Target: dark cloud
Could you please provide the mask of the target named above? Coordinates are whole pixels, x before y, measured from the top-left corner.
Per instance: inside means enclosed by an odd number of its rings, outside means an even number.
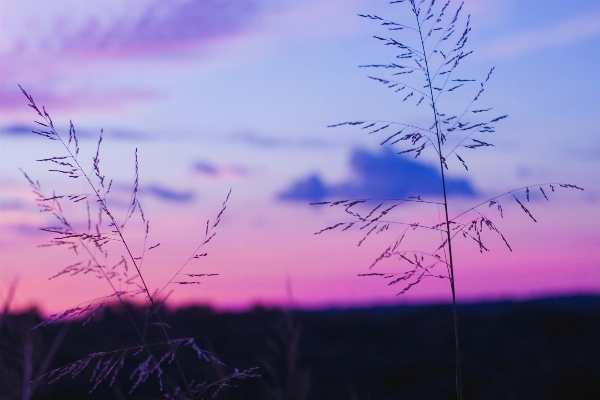
[[[194,164],[194,170],[199,173],[211,176],[217,175],[219,171],[218,167],[214,165],[207,162],[205,162],[199,161]]]
[[[36,125],[20,125],[11,125],[0,128],[0,135],[13,136],[17,137],[30,136],[38,136],[33,131],[43,129],[43,127]],[[77,135],[79,138],[93,136],[91,135],[99,136],[99,131],[93,133],[89,131],[80,129],[76,128]],[[61,134],[60,129],[56,130]],[[68,136],[68,130],[67,133]]]
[[[5,135],[16,136],[20,136],[33,135],[32,131],[34,128],[33,126],[23,125],[9,125],[11,126],[7,126],[0,128],[0,134]]]
[[[152,184],[140,188],[139,191],[142,195],[149,195],[158,199],[171,202],[185,203],[193,201],[196,195],[191,191],[179,191],[167,188],[163,186],[156,184]]]
[[[141,132],[122,129],[104,129],[104,135],[112,139],[125,140],[133,140],[137,141],[150,139],[149,135]],[[10,126],[0,127],[0,135],[7,136],[21,137],[30,136],[36,136],[36,134],[31,131],[41,128],[33,125],[8,125]],[[75,127],[78,138],[96,138],[100,135],[100,130],[93,130]],[[63,135],[63,132],[59,129],[59,134]]]
[[[357,198],[405,198],[409,196],[441,196],[441,175],[437,167],[425,164],[405,156],[400,156],[389,149],[378,154],[373,154],[363,150],[354,150],[350,160],[350,164],[353,175],[351,179],[337,184],[329,185],[323,182],[322,178],[317,174],[293,182],[291,186],[277,195],[279,199],[285,201],[320,201],[326,199]],[[468,180],[446,176],[446,187],[450,195],[475,196],[476,192]]]

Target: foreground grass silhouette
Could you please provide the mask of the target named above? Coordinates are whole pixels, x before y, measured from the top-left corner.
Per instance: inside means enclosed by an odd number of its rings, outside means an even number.
[[[566,183],[538,183],[505,191],[474,205],[465,204],[464,198],[452,198],[450,171],[456,168],[468,170],[469,152],[494,147],[492,140],[497,124],[509,116],[495,111],[481,101],[495,67],[478,80],[464,74],[459,67],[472,52],[467,45],[471,30],[470,15],[464,16],[463,3],[455,7],[450,0],[443,2],[420,0],[394,0],[389,4],[401,4],[393,19],[370,14],[357,15],[380,25],[382,31],[372,38],[391,52],[387,62],[367,64],[359,67],[377,70],[376,74],[367,77],[395,96],[391,99],[399,110],[381,120],[367,118],[333,124],[328,128],[353,127],[377,138],[387,150],[386,156],[417,157],[428,152],[435,161],[439,179],[429,184],[438,189],[421,194],[416,187],[413,195],[403,198],[376,196],[366,192],[361,198],[328,199],[310,204],[342,209],[347,219],[316,232],[356,230],[361,233],[360,246],[364,241],[387,231],[395,231],[389,243],[368,268],[373,271],[359,275],[383,278],[387,284],[401,287],[397,294],[402,294],[429,278],[448,281],[452,302],[455,357],[455,387],[457,400],[463,400],[462,367],[457,306],[455,241],[465,239],[474,244],[481,253],[489,251],[489,236],[495,236],[512,252],[509,242],[497,225],[497,220],[504,217],[503,207],[513,200],[532,221],[538,222],[526,205],[534,192],[549,201],[548,194],[559,188],[584,190],[578,186]],[[430,216],[427,221],[415,221],[413,215],[418,206]],[[398,182],[417,183],[413,176],[396,176]],[[421,234],[416,246],[406,244],[406,239]],[[461,211],[451,213],[451,205],[460,205]],[[401,108],[405,104],[410,104],[412,109]],[[383,181],[393,187],[392,181]]]
[[[101,148],[104,133],[101,129],[94,156],[90,162],[80,155],[80,144],[74,124],[70,121],[68,134],[60,133],[44,106],[38,106],[32,96],[19,86],[30,107],[37,115],[35,123],[40,127],[32,132],[57,145],[48,147],[48,152],[57,152],[37,161],[49,166],[48,172],[65,178],[67,184],[59,189],[44,190],[40,182],[22,171],[34,194],[40,211],[52,216],[53,225],[40,228],[53,236],[45,246],[62,248],[73,256],[73,262],[52,275],[49,279],[86,275],[91,279],[90,285],[96,286],[99,282],[110,291],[106,296],[86,300],[47,318],[30,328],[34,330],[63,320],[83,317],[82,325],[87,324],[107,307],[120,304],[136,336],[136,340],[119,343],[116,347],[104,348],[100,347],[78,359],[49,370],[45,362],[34,372],[32,358],[33,344],[30,340],[24,344],[28,351],[22,379],[22,397],[27,400],[42,379],[51,384],[64,379],[73,379],[87,371],[92,371],[88,393],[92,393],[102,385],[113,386],[119,376],[132,362],[135,367],[128,375],[130,381],[129,396],[146,385],[146,397],[177,399],[192,399],[201,398],[210,393],[215,395],[232,384],[234,380],[258,377],[255,367],[240,371],[236,369],[210,383],[198,375],[187,375],[179,358],[186,351],[199,361],[225,366],[211,352],[200,348],[193,337],[177,337],[172,335],[171,326],[162,320],[164,304],[176,285],[191,285],[200,283],[201,278],[219,274],[190,271],[193,261],[206,257],[205,246],[214,238],[231,193],[227,194],[220,210],[212,222],[207,220],[205,229],[198,244],[179,266],[171,266],[171,276],[160,286],[151,289],[142,272],[142,266],[149,253],[161,244],[148,245],[150,222],[145,215],[138,197],[139,183],[138,153],[136,148],[134,177],[129,201],[125,211],[114,207],[113,179],[105,175],[101,166]],[[145,304],[144,319],[136,319],[126,302],[135,299]],[[139,236],[140,245],[134,246],[131,239],[131,230]],[[131,228],[131,220],[138,218],[142,229]],[[93,343],[97,338],[93,336],[88,338]]]

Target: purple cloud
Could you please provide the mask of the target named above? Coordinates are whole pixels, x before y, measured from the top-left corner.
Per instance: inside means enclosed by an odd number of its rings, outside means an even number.
[[[249,132],[242,133],[237,133],[230,136],[234,140],[239,141],[252,146],[264,148],[277,148],[286,147],[309,148],[319,148],[331,146],[331,144],[325,141],[316,139],[300,139],[296,140],[277,137],[264,136]]]
[[[52,115],[63,112],[94,111],[100,109],[112,111],[122,111],[123,106],[127,105],[133,102],[156,100],[160,97],[159,93],[152,90],[139,89],[137,90],[85,91],[86,92],[74,91],[57,95],[45,91],[37,92],[33,94],[37,104],[47,106],[49,111]],[[30,113],[27,104],[27,100],[16,85],[12,88],[0,87],[0,111],[23,112]]]
[[[237,165],[217,165],[202,161],[197,161],[193,167],[194,171],[205,178],[216,179],[238,178],[242,177],[247,176],[249,172],[245,167]]]
[[[238,0],[234,1],[204,0],[181,0],[165,1],[157,0],[149,2],[109,2],[101,9],[97,10],[84,2],[74,10],[62,4],[53,8],[52,3],[41,4],[35,9],[27,12],[22,8],[10,9],[15,21],[3,28],[3,38],[0,50],[0,68],[4,82],[0,87],[0,111],[14,111],[22,105],[17,83],[29,87],[33,86],[49,93],[61,93],[54,96],[40,93],[35,97],[40,103],[51,104],[56,113],[57,107],[71,111],[106,109],[120,111],[122,105],[157,99],[157,93],[144,89],[99,89],[94,82],[108,78],[113,79],[152,70],[156,63],[148,62],[150,58],[159,60],[163,69],[165,60],[179,63],[197,61],[198,57],[226,47],[227,42],[243,39],[262,26],[259,21],[267,13],[282,7],[269,1]],[[68,81],[75,84],[65,85]],[[69,87],[78,89],[64,90]]]
[[[306,178],[295,181],[285,190],[278,194],[279,200],[288,201],[319,201],[327,199],[356,198],[405,198],[409,196],[437,196],[441,195],[440,185],[441,175],[438,168],[416,161],[412,158],[399,156],[392,151],[388,149],[378,154],[373,154],[363,150],[355,150],[351,156],[350,163],[354,176],[346,182],[330,185],[325,183],[318,174],[312,174]],[[475,196],[476,192],[469,181],[465,179],[446,177],[446,186],[450,195]]]
[[[0,211],[18,211],[26,209],[29,204],[26,202],[22,200],[12,199],[6,200],[0,199]]]
[[[43,236],[48,234],[41,230],[40,227],[33,224],[25,223],[19,223],[13,224],[8,226],[8,229],[12,232],[18,235],[29,236],[29,237],[36,236]]]
[[[1,127],[0,128],[0,135],[19,136],[33,135],[32,130],[36,127],[29,125],[22,125],[17,124]]]
[[[229,1],[204,0],[199,1],[156,1],[149,3],[142,9],[132,15],[123,15],[107,23],[102,22],[99,18],[91,17],[74,30],[63,31],[58,25],[55,29],[61,51],[81,53],[86,56],[119,57],[127,57],[145,55],[162,55],[187,51],[208,42],[212,42],[232,37],[251,29],[265,7],[265,2],[243,0]]]
[[[156,184],[150,184],[139,189],[139,193],[149,195],[161,200],[170,202],[185,203],[193,201],[196,195],[191,191],[179,191],[172,189]]]

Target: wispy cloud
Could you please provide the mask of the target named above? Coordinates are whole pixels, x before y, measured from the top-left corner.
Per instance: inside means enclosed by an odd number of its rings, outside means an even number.
[[[409,196],[437,195],[441,194],[440,186],[441,176],[438,169],[406,157],[399,156],[389,149],[378,154],[373,154],[363,150],[355,150],[351,156],[350,163],[353,176],[346,181],[332,185],[325,183],[317,173],[294,182],[285,190],[279,193],[278,199],[285,201],[320,201],[325,199],[342,198],[367,198],[371,197],[394,198],[405,198]],[[457,178],[447,178],[446,187],[451,195],[476,196],[476,191],[468,180]]]
[[[588,161],[596,162],[600,162],[600,137],[594,137],[586,141],[585,145],[580,144],[583,142],[570,142],[566,145],[559,147],[555,151],[559,152],[571,160]]]
[[[111,139],[130,140],[134,140],[137,142],[151,138],[151,136],[143,132],[118,128],[116,129],[104,129],[103,137],[110,137]],[[25,137],[29,136],[33,137],[38,136],[31,131],[37,130],[37,127],[33,125],[17,124],[12,124],[14,125],[0,126],[0,136]],[[98,138],[100,130],[93,130],[76,127],[76,130],[78,138]]]
[[[28,204],[23,201],[15,199],[0,199],[0,212],[12,211],[16,211],[23,210],[27,209],[27,205]]]
[[[15,136],[22,136],[33,135],[32,130],[35,128],[32,126],[14,124],[16,125],[11,125],[3,127],[0,127],[0,135]]]
[[[219,165],[204,161],[197,161],[193,166],[194,171],[201,176],[206,178],[213,179],[223,179],[240,178],[249,175],[249,171],[246,167],[238,165]]]
[[[264,2],[240,0],[234,2],[211,0],[201,1],[156,1],[147,3],[146,7],[131,17],[125,15],[104,25],[94,18],[90,18],[85,24],[70,32],[66,32],[56,29],[62,51],[77,51],[89,55],[128,57],[151,54],[158,55],[186,51],[204,43],[230,37],[249,29],[264,7]]]
[[[155,183],[144,184],[140,185],[137,192],[140,197],[145,199],[152,198],[156,200],[169,202],[182,203],[189,203],[196,199],[195,191],[178,189],[163,185],[164,184],[153,182]],[[126,209],[130,206],[131,196],[133,188],[131,183],[126,183],[123,181],[119,181],[112,184],[112,189],[109,198],[109,202],[111,207]]]
[[[0,185],[0,192],[2,195],[0,199],[0,211],[1,215],[0,222],[0,236],[6,236],[2,240],[10,239],[10,235],[31,235],[40,233],[39,227],[48,223],[48,214],[38,212],[36,205],[35,196],[26,184],[19,184],[11,182],[2,182]]]
[[[249,132],[245,132],[243,133],[236,133],[231,136],[232,139],[252,146],[264,148],[280,148],[285,147],[308,148],[328,147],[330,144],[324,141],[315,139],[297,139],[297,140],[278,137],[271,137]]]
[[[535,51],[569,45],[590,39],[600,35],[600,12],[565,20],[538,30],[526,32],[522,32],[504,36],[500,39],[485,46],[485,48],[479,51],[479,56],[486,58],[508,58]]]
[[[30,6],[32,13],[28,15],[23,15],[21,23],[29,21],[27,29],[8,29],[8,36],[3,39],[2,47],[5,52],[14,54],[32,52],[59,52],[63,54],[75,52],[84,57],[124,57],[129,58],[144,55],[162,55],[185,51],[203,44],[229,38],[247,31],[256,26],[257,19],[269,8],[269,2],[262,1],[238,0],[234,2],[215,0],[185,0],[157,1],[133,2],[128,4],[104,3],[104,10],[96,10],[92,4],[79,4],[75,12],[72,7],[66,8],[59,2],[38,3]],[[51,12],[44,9],[52,7],[56,9]]]
[[[120,110],[122,105],[155,99],[159,96],[152,90],[100,88],[97,83],[109,78],[116,88],[116,81],[134,76],[135,80],[128,80],[130,86],[143,81],[140,77],[154,76],[158,67],[162,74],[166,67],[197,66],[199,60],[221,52],[231,44],[242,43],[262,29],[262,17],[281,7],[269,1],[240,0],[232,1],[208,0],[156,1],[134,2],[102,2],[102,8],[92,2],[73,3],[59,1],[13,3],[2,4],[4,13],[13,17],[2,19],[2,35],[0,39],[0,67],[3,83],[0,87],[0,110],[13,111],[22,104],[16,83],[44,89],[56,95],[38,95],[40,102],[52,103],[54,109],[64,108],[71,111],[90,110]]]
[[[173,189],[157,184],[151,184],[139,188],[140,195],[147,195],[156,198],[156,199],[170,202],[183,203],[187,203],[192,201],[196,198],[194,192],[190,191],[181,191]]]
[[[123,107],[133,102],[146,101],[154,100],[160,98],[159,93],[153,90],[145,89],[133,89],[129,90],[105,90],[83,91],[78,90],[63,92],[53,92],[38,90],[32,94],[38,105],[47,105],[50,113],[73,112],[87,111],[100,109],[110,111],[122,111]],[[21,112],[31,113],[26,106],[27,101],[15,83],[15,87],[0,87],[0,111]]]

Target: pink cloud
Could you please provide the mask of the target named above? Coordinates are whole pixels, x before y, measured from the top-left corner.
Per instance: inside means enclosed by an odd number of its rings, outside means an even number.
[[[23,31],[16,30],[5,32],[10,36],[3,39],[5,54],[46,53],[75,54],[91,58],[122,57],[133,57],[146,55],[159,56],[184,52],[202,45],[245,33],[253,28],[269,3],[243,0],[232,2],[209,0],[201,1],[156,1],[136,4],[135,7],[115,7],[111,16],[97,15],[84,7],[78,11],[63,10],[63,14],[40,18],[39,25],[47,25],[43,29],[34,25]],[[50,18],[49,22],[43,20]]]
[[[169,2],[157,1],[149,4],[143,12],[133,18],[122,17],[104,26],[96,19],[92,17],[82,26],[71,32],[56,31],[62,51],[82,51],[90,55],[109,56],[134,56],[150,54],[154,55],[184,51],[202,44],[241,33],[250,28],[263,7],[263,3],[252,1],[225,2],[221,1],[175,1]]]
[[[118,110],[125,104],[156,99],[157,93],[143,89],[111,90],[97,87],[99,82],[109,79],[113,82],[124,77],[135,76],[136,81],[154,76],[152,70],[160,63],[160,71],[164,71],[165,61],[176,69],[188,65],[190,61],[219,52],[230,43],[246,39],[261,26],[260,19],[264,14],[279,7],[270,2],[243,0],[233,2],[210,0],[197,1],[183,0],[107,4],[100,9],[92,4],[81,3],[74,7],[68,7],[61,2],[49,2],[30,9],[10,5],[7,11],[14,15],[12,19],[0,18],[3,34],[0,40],[0,71],[4,80],[0,90],[0,110],[16,111],[22,103],[16,85],[32,86],[55,94],[38,93],[39,103],[53,104],[53,109],[76,111],[91,109]]]
[[[129,90],[103,90],[89,91],[75,90],[60,92],[52,91],[37,91],[32,94],[37,104],[46,106],[51,115],[66,112],[95,111],[100,109],[108,111],[122,111],[122,107],[135,102],[157,100],[161,95],[156,91],[145,89],[131,89]],[[6,87],[0,87],[0,112],[23,113],[31,116],[31,112],[27,106],[27,100],[16,85],[14,89]]]

